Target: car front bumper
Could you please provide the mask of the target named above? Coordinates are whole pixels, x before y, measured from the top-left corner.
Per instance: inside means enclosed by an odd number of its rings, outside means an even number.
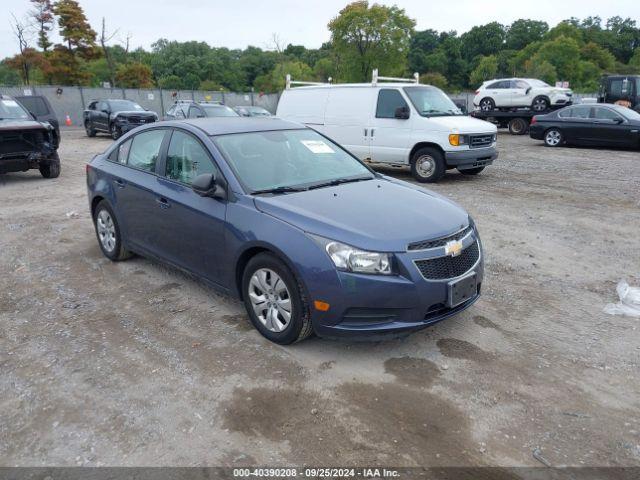
[[[459,151],[451,151],[445,152],[445,158],[447,166],[462,169],[467,169],[481,167],[492,164],[494,160],[498,158],[498,152],[495,145],[487,148],[470,149]]]
[[[327,312],[314,311],[312,315],[315,332],[320,336],[337,338],[342,337],[371,339],[393,336],[422,329],[463,311],[475,303],[479,299],[484,271],[484,263],[481,242],[474,233],[463,242],[465,250],[478,241],[479,256],[475,264],[463,273],[452,279],[427,280],[422,276],[414,261],[441,258],[445,248],[419,251],[403,252],[395,255],[399,274],[392,276],[358,274],[338,271],[339,289],[329,287],[321,299],[332,306]],[[457,305],[450,305],[450,282],[475,275],[477,292],[468,299]]]

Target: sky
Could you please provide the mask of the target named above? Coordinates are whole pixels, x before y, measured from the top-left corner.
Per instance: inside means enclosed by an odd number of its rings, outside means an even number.
[[[112,43],[123,41],[129,35],[132,49],[141,46],[148,49],[155,40],[162,37],[172,40],[185,41],[191,40],[204,41],[214,47],[242,48],[252,45],[262,48],[273,48],[274,33],[282,44],[301,44],[309,48],[316,48],[329,39],[328,23],[350,0],[294,0],[237,0],[233,1],[201,0],[79,0],[93,28],[99,32],[102,18],[106,18],[108,31],[119,30]],[[640,8],[637,0],[538,0],[534,2],[506,0],[481,1],[477,0],[449,0],[445,2],[430,0],[401,0],[393,1],[379,0],[375,3],[400,6],[417,22],[416,30],[433,29],[441,31],[457,30],[460,34],[474,26],[494,21],[506,24],[520,18],[543,20],[553,26],[562,20],[572,17],[600,16],[605,19],[615,15],[634,18],[640,23]],[[11,30],[11,13],[22,20],[30,8],[28,0],[1,0],[0,31],[0,59],[17,53],[17,45]]]

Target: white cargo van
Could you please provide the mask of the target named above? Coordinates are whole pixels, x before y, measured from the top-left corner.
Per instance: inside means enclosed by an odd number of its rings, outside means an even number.
[[[280,97],[276,116],[304,124],[331,138],[364,161],[395,165],[410,165],[413,176],[420,182],[435,182],[441,179],[447,169],[456,168],[463,174],[476,175],[499,156],[496,147],[497,129],[493,124],[463,115],[446,94],[436,87],[419,84],[417,74],[412,80],[378,76],[375,69],[372,82],[368,84],[322,84],[310,82],[293,82],[287,75],[287,86]],[[297,83],[305,86],[292,88]]]

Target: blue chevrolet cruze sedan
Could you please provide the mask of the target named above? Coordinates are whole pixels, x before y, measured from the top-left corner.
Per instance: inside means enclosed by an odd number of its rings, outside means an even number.
[[[198,119],[157,123],[130,131],[87,165],[88,197],[100,249],[111,261],[124,260],[133,253],[162,261],[193,274],[212,286],[243,300],[253,325],[269,340],[288,345],[314,333],[327,337],[395,335],[420,329],[468,308],[479,298],[483,276],[482,246],[474,222],[460,206],[432,192],[374,172],[335,142],[307,127],[274,118],[233,118]]]

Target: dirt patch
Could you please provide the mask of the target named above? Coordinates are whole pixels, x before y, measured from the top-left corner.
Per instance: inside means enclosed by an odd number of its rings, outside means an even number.
[[[399,383],[424,388],[428,388],[440,374],[440,370],[436,364],[424,358],[402,357],[398,358],[390,358],[384,362],[385,372],[394,375]]]
[[[437,346],[439,349],[441,354],[449,358],[463,359],[478,362],[486,362],[492,359],[491,355],[473,344],[463,340],[452,338],[444,338],[437,341]]]
[[[254,326],[249,319],[248,315],[243,314],[241,315],[223,315],[220,319],[225,323],[232,326],[239,331],[250,331],[255,330]]]
[[[500,332],[504,333],[503,328],[498,325],[488,318],[484,316],[480,315],[475,315],[473,318],[474,323],[479,326],[483,328],[493,329]]]

